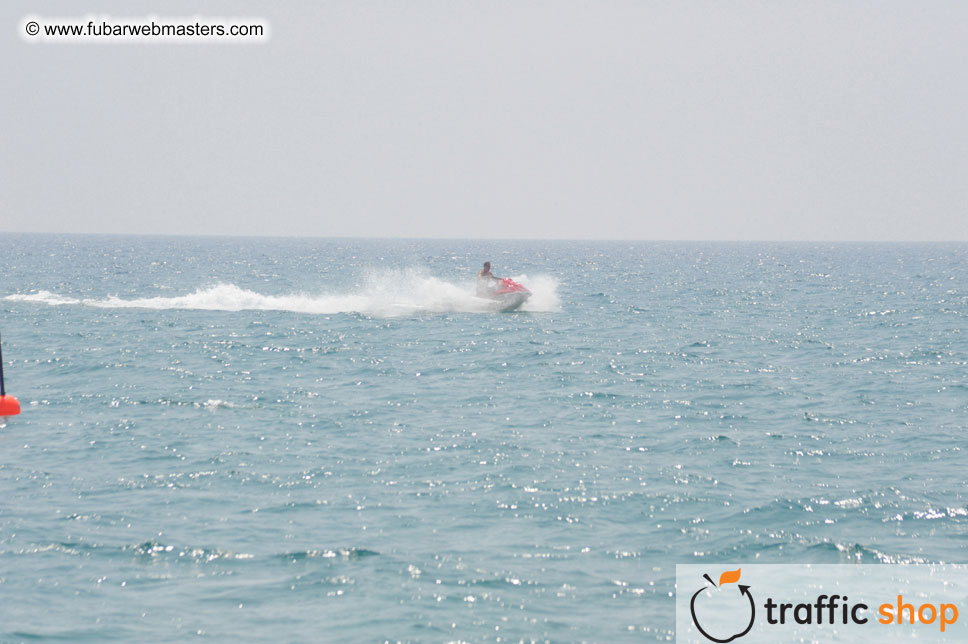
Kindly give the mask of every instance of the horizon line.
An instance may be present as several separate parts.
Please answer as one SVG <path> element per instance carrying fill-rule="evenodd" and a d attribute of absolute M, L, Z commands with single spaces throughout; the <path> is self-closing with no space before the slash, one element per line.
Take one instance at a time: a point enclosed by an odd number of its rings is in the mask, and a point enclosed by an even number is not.
<path fill-rule="evenodd" d="M 779 243 L 832 244 L 849 243 L 882 244 L 936 244 L 968 243 L 968 239 L 838 239 L 834 240 L 816 239 L 695 239 L 673 238 L 598 238 L 558 237 L 550 238 L 525 236 L 521 237 L 452 237 L 448 236 L 434 237 L 409 236 L 389 237 L 354 235 L 275 234 L 215 233 L 196 233 L 190 234 L 176 233 L 83 232 L 16 231 L 0 231 L 0 235 L 34 235 L 92 237 L 102 236 L 107 237 L 213 238 L 254 239 L 305 239 L 338 240 L 405 241 L 465 241 L 488 242 L 527 241 L 562 242 L 619 242 L 692 243 Z"/>

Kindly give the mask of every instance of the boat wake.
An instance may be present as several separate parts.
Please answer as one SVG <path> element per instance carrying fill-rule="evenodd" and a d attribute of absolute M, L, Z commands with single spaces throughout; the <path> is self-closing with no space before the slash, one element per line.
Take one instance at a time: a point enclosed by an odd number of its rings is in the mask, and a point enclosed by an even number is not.
<path fill-rule="evenodd" d="M 175 309 L 221 311 L 259 310 L 319 314 L 357 313 L 383 317 L 428 313 L 492 313 L 498 310 L 495 302 L 476 296 L 474 283 L 459 284 L 409 271 L 386 271 L 369 275 L 362 289 L 344 294 L 305 294 L 267 295 L 228 283 L 219 283 L 185 295 L 170 297 L 123 298 L 116 296 L 101 298 L 71 298 L 43 290 L 34 293 L 9 295 L 2 299 L 9 301 L 40 303 L 55 306 L 79 305 L 102 308 Z M 531 288 L 533 295 L 519 310 L 534 312 L 558 311 L 561 303 L 557 293 L 557 280 L 550 276 L 529 277 L 523 274 L 513 278 Z"/>

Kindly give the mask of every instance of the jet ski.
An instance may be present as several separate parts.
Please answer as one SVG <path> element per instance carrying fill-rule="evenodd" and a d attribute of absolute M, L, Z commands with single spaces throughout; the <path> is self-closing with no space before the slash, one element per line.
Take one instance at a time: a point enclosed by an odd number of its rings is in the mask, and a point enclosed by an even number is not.
<path fill-rule="evenodd" d="M 532 294 L 529 289 L 509 278 L 492 280 L 488 282 L 480 281 L 478 285 L 478 296 L 497 302 L 500 312 L 512 311 L 518 308 L 528 300 Z"/>

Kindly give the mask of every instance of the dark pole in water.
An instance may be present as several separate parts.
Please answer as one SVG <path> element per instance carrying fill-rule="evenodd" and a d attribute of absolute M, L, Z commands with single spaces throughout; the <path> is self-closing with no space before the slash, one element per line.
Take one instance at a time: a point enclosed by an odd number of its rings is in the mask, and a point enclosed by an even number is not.
<path fill-rule="evenodd" d="M 2 345 L 2 339 L 0 339 L 0 397 L 5 396 L 5 391 L 3 373 Z"/>

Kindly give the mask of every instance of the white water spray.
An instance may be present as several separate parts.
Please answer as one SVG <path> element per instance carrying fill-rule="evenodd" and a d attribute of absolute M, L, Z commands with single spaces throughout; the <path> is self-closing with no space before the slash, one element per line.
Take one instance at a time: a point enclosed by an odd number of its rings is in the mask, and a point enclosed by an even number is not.
<path fill-rule="evenodd" d="M 154 297 L 126 299 L 115 296 L 103 298 L 72 298 L 45 291 L 28 294 L 14 294 L 3 298 L 8 301 L 33 302 L 56 306 L 81 305 L 102 308 L 185 309 L 220 311 L 269 310 L 315 314 L 359 313 L 383 317 L 428 313 L 494 313 L 500 308 L 495 302 L 475 296 L 474 282 L 459 284 L 426 275 L 418 270 L 380 271 L 369 274 L 363 287 L 357 291 L 343 294 L 319 294 L 296 293 L 284 295 L 265 295 L 227 282 L 197 289 L 194 293 L 172 297 Z M 557 279 L 543 274 L 530 279 L 526 274 L 512 278 L 528 287 L 534 294 L 519 310 L 533 312 L 559 311 L 560 299 L 557 293 Z"/>

